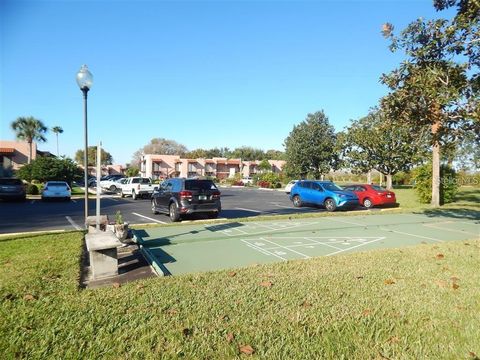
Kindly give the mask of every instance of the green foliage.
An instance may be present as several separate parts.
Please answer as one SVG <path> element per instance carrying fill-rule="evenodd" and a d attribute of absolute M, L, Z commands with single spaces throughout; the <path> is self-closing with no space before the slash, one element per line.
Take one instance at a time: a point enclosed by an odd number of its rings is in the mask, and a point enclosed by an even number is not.
<path fill-rule="evenodd" d="M 125 175 L 128 177 L 133 177 L 138 175 L 140 171 L 139 167 L 133 166 L 126 169 Z"/>
<path fill-rule="evenodd" d="M 184 156 L 188 150 L 185 146 L 176 142 L 176 141 L 163 138 L 152 138 L 150 143 L 146 145 L 142 148 L 138 150 L 133 154 L 132 163 L 133 166 L 139 166 L 141 162 L 142 156 L 145 154 L 152 154 L 175 155 Z"/>
<path fill-rule="evenodd" d="M 272 167 L 270 163 L 269 163 L 267 159 L 263 159 L 258 166 L 258 169 L 262 172 L 270 172 L 272 171 Z"/>
<path fill-rule="evenodd" d="M 261 160 L 265 159 L 265 154 L 263 150 L 247 146 L 242 146 L 244 147 L 237 148 L 233 150 L 230 154 L 231 159 L 232 158 L 239 158 L 245 161 Z"/>
<path fill-rule="evenodd" d="M 405 171 L 400 171 L 393 176 L 393 183 L 396 185 L 407 185 L 411 184 L 412 180 L 412 176 L 411 172 Z"/>
<path fill-rule="evenodd" d="M 378 109 L 374 109 L 365 117 L 352 122 L 349 128 L 339 138 L 342 143 L 344 162 L 356 173 L 364 173 L 374 169 L 385 175 L 391 174 L 395 174 L 400 171 L 406 171 L 426 157 L 428 145 L 428 132 L 412 132 L 410 128 L 404 125 L 386 117 L 385 113 Z"/>
<path fill-rule="evenodd" d="M 123 218 L 121 211 L 118 210 L 115 215 L 115 220 L 116 224 L 122 224 L 124 223 Z"/>
<path fill-rule="evenodd" d="M 32 141 L 42 142 L 46 142 L 45 134 L 49 129 L 44 125 L 42 121 L 31 116 L 29 117 L 18 117 L 15 121 L 11 123 L 11 129 L 15 132 L 17 139 L 26 141 L 29 145 L 29 150 L 28 163 L 30 163 L 32 158 Z"/>
<path fill-rule="evenodd" d="M 26 187 L 26 193 L 30 195 L 37 195 L 39 194 L 39 190 L 36 184 L 28 183 Z"/>
<path fill-rule="evenodd" d="M 313 114 L 308 114 L 306 120 L 295 126 L 286 139 L 284 143 L 286 151 L 285 155 L 287 162 L 285 170 L 288 176 L 296 178 L 304 178 L 310 175 L 315 178 L 319 178 L 321 174 L 327 174 L 331 168 L 336 168 L 338 160 L 338 155 L 336 152 L 336 137 L 333 126 L 329 124 L 328 118 L 322 110 Z"/>
<path fill-rule="evenodd" d="M 97 146 L 89 146 L 88 149 L 88 156 L 87 160 L 89 166 L 96 166 L 97 152 Z M 111 154 L 106 151 L 102 148 L 101 151 L 101 164 L 104 165 L 111 165 L 113 161 L 113 158 Z M 83 165 L 84 163 L 84 150 L 80 149 L 75 154 L 75 161 L 79 164 Z"/>
<path fill-rule="evenodd" d="M 430 203 L 432 198 L 432 163 L 415 168 L 413 171 L 414 188 L 421 203 Z M 442 164 L 440 174 L 440 200 L 441 204 L 449 203 L 453 202 L 458 191 L 458 184 L 456 172 L 451 168 Z"/>
<path fill-rule="evenodd" d="M 18 177 L 29 182 L 35 180 L 41 182 L 52 180 L 66 181 L 67 183 L 71 184 L 73 180 L 82 176 L 82 171 L 71 159 L 65 158 L 40 157 L 19 169 L 17 173 Z"/>

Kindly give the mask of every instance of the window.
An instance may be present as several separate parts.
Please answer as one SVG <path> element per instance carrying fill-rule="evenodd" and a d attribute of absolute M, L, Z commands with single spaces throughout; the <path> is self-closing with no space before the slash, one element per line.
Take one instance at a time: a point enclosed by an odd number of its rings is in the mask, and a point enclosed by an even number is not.
<path fill-rule="evenodd" d="M 209 180 L 189 180 L 185 181 L 185 189 L 188 190 L 216 190 L 217 188 L 213 182 Z"/>

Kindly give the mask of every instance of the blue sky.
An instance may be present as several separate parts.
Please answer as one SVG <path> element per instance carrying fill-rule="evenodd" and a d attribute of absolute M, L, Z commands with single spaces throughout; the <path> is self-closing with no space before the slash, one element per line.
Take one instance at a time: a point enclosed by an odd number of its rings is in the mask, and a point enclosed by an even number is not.
<path fill-rule="evenodd" d="M 130 162 L 133 153 L 155 137 L 171 139 L 183 144 L 190 150 L 200 148 L 252 146 L 258 148 L 284 150 L 282 143 L 294 126 L 304 120 L 307 114 L 323 109 L 336 129 L 342 130 L 351 120 L 365 115 L 388 90 L 378 82 L 380 75 L 395 68 L 402 59 L 402 54 L 392 54 L 380 33 L 382 22 L 392 22 L 398 31 L 417 17 L 435 18 L 449 14 L 435 12 L 430 0 L 405 1 L 209 1 L 18 1 L 0 0 L 0 140 L 15 140 L 9 124 L 20 116 L 33 116 L 42 120 L 48 127 L 61 126 L 65 132 L 59 136 L 60 153 L 72 157 L 77 149 L 83 149 L 83 118 L 82 95 L 75 81 L 75 75 L 82 64 L 87 64 L 94 76 L 94 84 L 89 94 L 89 145 L 101 142 L 117 163 Z M 50 131 L 47 142 L 38 148 L 56 153 L 56 138 Z"/>

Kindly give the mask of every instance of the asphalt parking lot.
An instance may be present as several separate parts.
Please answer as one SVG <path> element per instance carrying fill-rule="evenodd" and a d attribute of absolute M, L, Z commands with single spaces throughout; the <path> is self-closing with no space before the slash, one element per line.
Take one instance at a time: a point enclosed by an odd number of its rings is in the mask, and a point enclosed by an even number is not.
<path fill-rule="evenodd" d="M 0 201 L 0 234 L 5 234 L 35 231 L 68 230 L 77 230 L 83 228 L 84 216 L 84 199 L 73 199 L 69 202 L 43 202 L 37 199 L 30 199 L 25 202 L 12 202 Z M 325 211 L 319 208 L 294 208 L 287 195 L 282 191 L 275 191 L 261 190 L 254 188 L 221 188 L 222 196 L 222 211 L 219 217 L 229 219 L 265 215 L 288 214 Z M 144 199 L 134 200 L 130 198 L 121 198 L 117 195 L 107 194 L 102 197 L 101 204 L 101 214 L 109 215 L 109 219 L 114 220 L 116 211 L 122 212 L 124 220 L 131 224 L 164 223 L 170 223 L 169 217 L 163 214 L 153 215 L 150 208 L 150 199 Z M 89 208 L 89 215 L 95 215 L 96 211 L 95 204 L 95 195 L 90 195 Z M 200 216 L 187 218 L 186 220 L 200 219 Z"/>

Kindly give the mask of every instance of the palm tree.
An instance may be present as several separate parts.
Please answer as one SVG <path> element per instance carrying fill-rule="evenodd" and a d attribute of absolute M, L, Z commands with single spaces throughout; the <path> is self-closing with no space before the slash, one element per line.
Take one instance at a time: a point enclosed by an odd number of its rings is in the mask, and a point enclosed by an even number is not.
<path fill-rule="evenodd" d="M 30 116 L 31 117 L 19 117 L 11 123 L 11 127 L 13 131 L 15 131 L 17 139 L 24 140 L 29 144 L 29 152 L 28 163 L 31 164 L 32 154 L 32 142 L 36 140 L 36 141 L 41 142 L 46 142 L 46 138 L 44 136 L 48 129 L 43 123 L 42 121 Z"/>
<path fill-rule="evenodd" d="M 51 129 L 56 135 L 57 147 L 57 157 L 59 156 L 59 152 L 58 139 L 58 134 L 59 134 L 63 133 L 63 129 L 60 126 L 56 126 Z"/>

